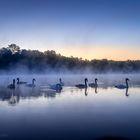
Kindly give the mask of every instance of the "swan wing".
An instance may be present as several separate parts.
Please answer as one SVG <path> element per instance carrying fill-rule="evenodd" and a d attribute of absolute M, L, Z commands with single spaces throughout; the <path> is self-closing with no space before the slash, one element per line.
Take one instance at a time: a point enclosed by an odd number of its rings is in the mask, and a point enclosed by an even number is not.
<path fill-rule="evenodd" d="M 83 84 L 74 85 L 78 88 L 85 88 L 85 85 Z"/>
<path fill-rule="evenodd" d="M 121 85 L 117 85 L 114 87 L 121 89 L 127 88 L 126 87 L 126 85 L 120 84 Z"/>
<path fill-rule="evenodd" d="M 89 83 L 88 85 L 91 87 L 95 87 L 97 85 L 94 83 Z"/>

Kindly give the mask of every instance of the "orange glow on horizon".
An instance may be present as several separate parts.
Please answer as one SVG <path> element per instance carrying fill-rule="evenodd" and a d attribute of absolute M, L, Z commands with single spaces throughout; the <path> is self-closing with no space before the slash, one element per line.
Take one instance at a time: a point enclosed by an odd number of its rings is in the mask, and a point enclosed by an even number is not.
<path fill-rule="evenodd" d="M 131 46 L 133 45 L 123 45 L 119 44 L 113 45 L 110 44 L 106 45 L 78 45 L 60 44 L 45 44 L 37 43 L 39 44 L 34 44 L 30 43 L 32 44 L 22 44 L 23 48 L 28 49 L 32 49 L 36 48 L 40 50 L 40 51 L 53 50 L 57 52 L 55 53 L 59 53 L 64 56 L 71 57 L 71 56 L 80 58 L 85 59 L 91 60 L 92 59 L 104 59 L 120 61 L 127 60 L 140 60 L 140 48 L 138 45 L 134 47 Z"/>
<path fill-rule="evenodd" d="M 140 60 L 140 49 L 127 48 L 128 49 L 122 48 L 118 48 L 104 47 L 102 48 L 98 47 L 92 48 L 94 47 L 72 47 L 68 48 L 64 47 L 64 48 L 55 49 L 56 52 L 61 54 L 62 55 L 70 57 L 70 56 L 86 59 L 90 60 L 93 59 L 104 59 L 120 61 L 127 60 Z"/>

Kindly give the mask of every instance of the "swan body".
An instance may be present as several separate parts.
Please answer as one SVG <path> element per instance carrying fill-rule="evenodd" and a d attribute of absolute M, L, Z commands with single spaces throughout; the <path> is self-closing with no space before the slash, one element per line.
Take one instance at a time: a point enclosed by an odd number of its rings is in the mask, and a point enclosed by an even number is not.
<path fill-rule="evenodd" d="M 125 89 L 129 88 L 128 82 L 129 80 L 127 77 L 125 80 L 126 84 L 124 85 L 125 84 L 116 85 L 115 87 L 119 89 Z"/>
<path fill-rule="evenodd" d="M 115 87 L 119 89 L 123 89 L 127 88 L 127 86 L 122 84 L 123 85 L 116 85 Z"/>
<path fill-rule="evenodd" d="M 19 78 L 17 78 L 17 84 L 26 84 L 27 82 L 22 81 L 21 82 Z"/>
<path fill-rule="evenodd" d="M 58 83 L 59 84 L 50 85 L 50 89 L 58 91 L 61 91 L 63 89 L 62 85 Z"/>
<path fill-rule="evenodd" d="M 95 83 L 89 83 L 89 87 L 97 87 L 98 86 L 97 82 L 98 80 L 99 79 L 95 78 Z"/>
<path fill-rule="evenodd" d="M 85 80 L 85 84 L 80 84 L 74 85 L 78 88 L 87 88 L 88 86 L 87 81 L 88 83 L 88 79 L 86 77 Z"/>
<path fill-rule="evenodd" d="M 63 84 L 61 77 L 59 80 L 59 83 L 53 85 L 49 85 L 49 88 L 53 90 L 60 91 L 63 89 L 64 83 Z"/>
<path fill-rule="evenodd" d="M 13 79 L 13 84 L 8 85 L 8 88 L 11 89 L 15 89 L 15 79 Z"/>
<path fill-rule="evenodd" d="M 33 77 L 32 82 L 31 84 L 26 84 L 27 87 L 35 87 L 35 83 L 34 82 L 36 81 Z"/>

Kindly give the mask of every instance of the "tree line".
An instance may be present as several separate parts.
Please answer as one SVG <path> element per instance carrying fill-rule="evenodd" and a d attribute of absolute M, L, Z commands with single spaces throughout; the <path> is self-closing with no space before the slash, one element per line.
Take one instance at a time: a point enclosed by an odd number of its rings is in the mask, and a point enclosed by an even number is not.
<path fill-rule="evenodd" d="M 135 73 L 140 71 L 140 60 L 136 60 L 118 61 L 104 59 L 100 60 L 92 59 L 94 60 L 83 60 L 82 58 L 74 57 L 70 57 L 62 56 L 61 54 L 57 54 L 55 51 L 51 50 L 46 50 L 48 51 L 41 52 L 37 50 L 32 50 L 20 49 L 20 47 L 15 44 L 12 44 L 8 46 L 8 47 L 0 49 L 0 70 L 3 71 L 20 70 L 24 72 L 24 70 L 27 70 L 31 72 L 37 72 L 41 73 L 48 72 L 67 72 L 82 73 L 86 72 L 97 73 L 108 73 L 113 72 L 130 73 L 135 72 Z"/>

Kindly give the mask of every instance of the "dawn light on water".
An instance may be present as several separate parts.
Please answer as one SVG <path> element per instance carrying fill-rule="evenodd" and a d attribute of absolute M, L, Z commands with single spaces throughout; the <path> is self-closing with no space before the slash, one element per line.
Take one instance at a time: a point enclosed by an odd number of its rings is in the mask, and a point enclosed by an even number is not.
<path fill-rule="evenodd" d="M 140 0 L 0 0 L 0 140 L 140 140 Z"/>

